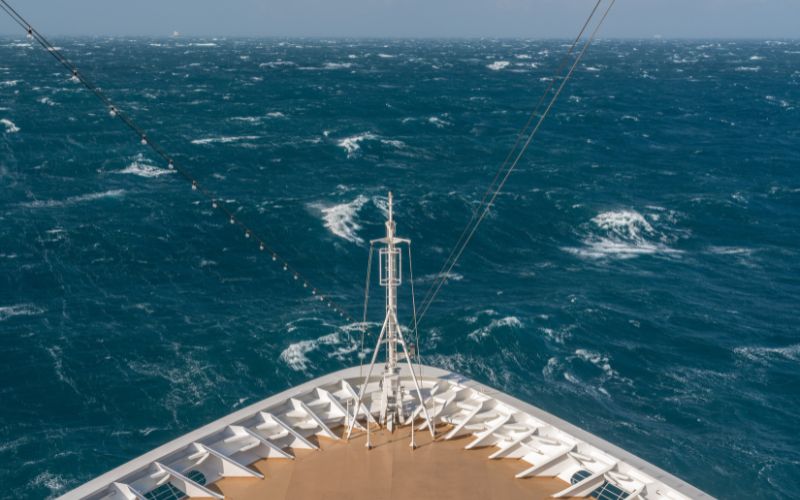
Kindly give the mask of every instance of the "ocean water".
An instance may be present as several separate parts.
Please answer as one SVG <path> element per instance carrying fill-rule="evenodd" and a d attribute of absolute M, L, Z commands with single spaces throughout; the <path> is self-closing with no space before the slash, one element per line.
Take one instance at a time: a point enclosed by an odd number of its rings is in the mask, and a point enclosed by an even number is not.
<path fill-rule="evenodd" d="M 422 324 L 420 349 L 424 362 L 461 372 L 559 415 L 722 498 L 785 498 L 797 496 L 800 465 L 800 228 L 800 41 L 617 41 L 603 40 L 593 46 Z M 57 495 L 176 436 L 280 390 L 358 361 L 359 330 L 330 313 L 146 149 L 87 92 L 71 82 L 46 52 L 7 37 L 0 40 L 0 479 L 6 498 L 42 498 Z M 359 318 L 370 238 L 381 237 L 387 190 L 395 192 L 398 233 L 413 240 L 416 295 L 427 289 L 566 49 L 564 42 L 528 40 L 161 39 L 79 38 L 53 41 L 191 172 L 322 290 Z M 380 289 L 374 288 L 370 320 L 381 320 Z M 410 319 L 410 289 L 405 280 L 400 316 Z"/>

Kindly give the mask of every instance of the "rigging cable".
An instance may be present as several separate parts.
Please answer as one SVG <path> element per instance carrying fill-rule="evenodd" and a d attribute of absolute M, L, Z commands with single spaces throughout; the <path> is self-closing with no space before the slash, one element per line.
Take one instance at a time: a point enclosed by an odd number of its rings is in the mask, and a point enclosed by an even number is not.
<path fill-rule="evenodd" d="M 360 360 L 360 368 L 359 375 L 362 376 L 364 360 L 365 356 L 364 347 L 366 332 L 367 318 L 369 299 L 370 278 L 373 259 L 374 246 L 374 242 L 370 241 L 370 247 L 367 267 L 365 289 L 365 295 L 363 307 L 363 315 L 361 325 L 361 342 L 360 340 L 361 347 L 358 356 Z"/>
<path fill-rule="evenodd" d="M 310 289 L 311 295 L 341 317 L 352 323 L 356 321 L 340 306 L 327 295 L 321 294 L 319 289 L 311 285 L 310 281 L 272 248 L 229 208 L 223 203 L 222 199 L 204 187 L 192 176 L 190 171 L 175 163 L 174 158 L 164 149 L 150 138 L 143 129 L 116 105 L 99 87 L 94 84 L 68 59 L 5 0 L 0 0 L 0 8 L 27 33 L 27 37 L 36 41 L 69 71 L 71 80 L 82 85 L 93 94 L 106 106 L 111 117 L 119 119 L 140 138 L 141 144 L 147 146 L 167 163 L 167 168 L 176 172 L 191 184 L 191 189 L 206 197 L 213 208 L 225 215 L 231 224 L 240 227 L 246 239 L 251 239 L 257 244 L 260 251 L 270 253 L 272 261 L 281 266 L 284 272 L 291 273 L 294 280 L 305 289 Z M 348 338 L 350 333 L 348 328 Z"/>
<path fill-rule="evenodd" d="M 435 282 L 431 287 L 432 292 L 426 296 L 426 300 L 423 302 L 419 316 L 418 322 L 422 321 L 431 304 L 438 294 L 450 273 L 458 261 L 480 225 L 490 210 L 492 205 L 521 159 L 560 95 L 571 76 L 596 36 L 616 0 L 611 0 L 599 21 L 595 27 L 552 97 L 511 164 L 506 170 L 504 175 L 493 191 L 491 196 L 487 202 L 483 204 L 483 209 L 478 211 L 479 215 L 474 221 L 467 225 L 469 229 L 465 238 L 453 248 L 457 251 L 451 252 L 453 258 L 444 266 L 445 272 L 440 274 Z M 594 16 L 594 9 L 589 19 Z"/>
<path fill-rule="evenodd" d="M 469 231 L 472 225 L 480 214 L 480 210 L 495 187 L 498 180 L 512 158 L 519 145 L 538 113 L 547 96 L 555 85 L 557 78 L 550 78 L 549 84 L 540 97 L 529 116 L 524 126 L 519 130 L 514 143 L 484 193 L 478 206 L 473 210 L 471 218 L 464 228 L 456 243 L 452 248 L 448 256 L 427 291 L 422 301 L 423 304 L 427 302 L 439 279 L 446 280 L 449 275 L 444 272 Z M 567 52 L 563 57 L 558 67 L 554 73 L 555 76 L 561 75 L 577 45 L 596 13 L 603 0 L 597 0 L 593 8 Z"/>

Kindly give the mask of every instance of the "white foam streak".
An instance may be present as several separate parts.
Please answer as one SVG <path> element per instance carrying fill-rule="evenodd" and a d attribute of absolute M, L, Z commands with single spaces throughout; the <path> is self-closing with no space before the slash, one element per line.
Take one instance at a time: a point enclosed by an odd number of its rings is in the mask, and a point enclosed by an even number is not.
<path fill-rule="evenodd" d="M 250 140 L 255 140 L 261 138 L 258 136 L 248 135 L 246 136 L 225 136 L 211 137 L 200 139 L 196 139 L 191 141 L 192 144 L 203 145 L 215 143 L 227 143 L 243 141 Z"/>
<path fill-rule="evenodd" d="M 32 304 L 15 304 L 17 305 L 5 306 L 0 306 L 0 321 L 4 321 L 10 318 L 20 316 L 31 316 L 38 315 L 44 312 L 44 310 Z"/>
<path fill-rule="evenodd" d="M 43 208 L 60 207 L 109 198 L 119 198 L 125 195 L 125 190 L 121 189 L 115 189 L 102 192 L 88 194 L 70 197 L 63 200 L 37 200 L 35 201 L 22 203 L 21 206 L 29 208 Z"/>
<path fill-rule="evenodd" d="M 749 360 L 764 363 L 768 363 L 776 359 L 783 359 L 796 362 L 800 362 L 800 343 L 783 347 L 764 347 L 748 346 L 738 347 L 733 350 L 736 354 Z"/>

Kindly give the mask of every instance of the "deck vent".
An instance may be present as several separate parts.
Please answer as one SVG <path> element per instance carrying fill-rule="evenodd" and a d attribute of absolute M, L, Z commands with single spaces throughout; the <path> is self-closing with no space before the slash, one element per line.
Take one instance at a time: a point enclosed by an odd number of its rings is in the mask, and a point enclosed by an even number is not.
<path fill-rule="evenodd" d="M 169 483 L 166 483 L 143 495 L 146 500 L 180 500 L 188 497 L 184 494 L 181 490 Z"/>
<path fill-rule="evenodd" d="M 205 486 L 207 481 L 206 477 L 202 472 L 195 470 L 190 471 L 185 474 L 187 478 L 201 485 Z"/>

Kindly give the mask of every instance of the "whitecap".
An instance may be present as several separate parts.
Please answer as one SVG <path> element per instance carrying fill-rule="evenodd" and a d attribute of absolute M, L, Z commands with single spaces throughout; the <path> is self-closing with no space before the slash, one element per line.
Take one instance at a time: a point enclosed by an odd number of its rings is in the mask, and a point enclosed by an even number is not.
<path fill-rule="evenodd" d="M 350 202 L 329 206 L 319 204 L 311 205 L 320 211 L 322 215 L 324 226 L 335 235 L 353 243 L 359 244 L 363 244 L 363 239 L 359 237 L 357 233 L 362 227 L 357 221 L 356 218 L 359 211 L 369 200 L 366 196 L 360 195 Z"/>
<path fill-rule="evenodd" d="M 577 358 L 594 365 L 601 369 L 608 378 L 615 377 L 616 373 L 611 366 L 608 357 L 594 351 L 583 349 L 578 349 L 574 352 Z"/>
<path fill-rule="evenodd" d="M 262 117 L 246 116 L 242 116 L 238 117 L 232 117 L 228 119 L 231 121 L 240 121 L 252 123 L 259 123 L 262 121 Z"/>
<path fill-rule="evenodd" d="M 216 143 L 227 143 L 243 141 L 250 140 L 255 140 L 261 138 L 258 136 L 248 135 L 246 136 L 223 136 L 211 137 L 200 139 L 196 139 L 191 141 L 192 144 L 202 145 Z"/>
<path fill-rule="evenodd" d="M 393 55 L 384 53 L 379 53 L 376 55 L 380 58 L 388 59 L 390 58 L 394 58 L 397 56 Z"/>
<path fill-rule="evenodd" d="M 452 271 L 447 273 L 427 274 L 416 279 L 419 283 L 432 282 L 435 280 L 440 279 L 443 275 L 446 276 L 445 281 L 462 281 L 464 278 L 464 276 L 458 273 Z"/>
<path fill-rule="evenodd" d="M 325 64 L 324 62 L 323 68 L 328 70 L 345 69 L 351 68 L 354 64 L 349 62 L 343 63 L 326 62 Z"/>
<path fill-rule="evenodd" d="M 734 71 L 741 72 L 759 72 L 761 68 L 759 67 L 761 66 L 739 66 L 734 69 Z"/>
<path fill-rule="evenodd" d="M 272 118 L 284 118 L 287 116 L 283 113 L 278 111 L 273 111 L 275 112 L 268 112 L 266 115 L 267 117 Z"/>
<path fill-rule="evenodd" d="M 352 157 L 360 148 L 360 143 L 367 140 L 374 140 L 379 137 L 369 131 L 364 133 L 344 138 L 338 141 L 338 145 L 347 151 L 347 157 Z"/>
<path fill-rule="evenodd" d="M 54 106 L 57 104 L 50 98 L 45 96 L 39 99 L 38 100 L 39 103 L 50 106 Z"/>
<path fill-rule="evenodd" d="M 0 306 L 0 321 L 4 321 L 10 318 L 18 316 L 33 316 L 41 314 L 45 311 L 44 310 L 32 304 L 15 304 L 17 305 L 5 306 Z"/>
<path fill-rule="evenodd" d="M 428 122 L 434 125 L 438 128 L 443 128 L 447 126 L 451 125 L 451 123 L 441 118 L 434 116 L 432 116 L 428 118 Z"/>
<path fill-rule="evenodd" d="M 468 334 L 468 338 L 477 342 L 486 337 L 496 330 L 502 328 L 508 328 L 517 329 L 523 326 L 522 322 L 515 316 L 508 316 L 498 319 L 494 319 L 487 325 L 473 331 Z"/>
<path fill-rule="evenodd" d="M 338 331 L 317 338 L 312 340 L 305 340 L 290 344 L 287 348 L 282 351 L 278 358 L 291 368 L 290 369 L 297 371 L 306 371 L 312 363 L 308 356 L 313 352 L 325 349 L 329 351 L 326 355 L 329 358 L 335 358 L 341 360 L 345 360 L 347 355 L 354 352 L 358 349 L 358 344 L 349 337 L 346 339 L 344 333 L 353 327 L 353 325 L 347 325 Z"/>
<path fill-rule="evenodd" d="M 584 247 L 566 247 L 561 249 L 580 257 L 595 259 L 609 258 L 626 259 L 633 258 L 641 255 L 658 254 L 680 254 L 681 252 L 666 245 L 669 239 L 666 235 L 655 230 L 645 217 L 636 210 L 624 210 L 602 212 L 591 220 L 595 228 L 590 235 L 583 240 Z M 654 221 L 660 219 L 660 215 L 656 214 L 651 216 Z"/>
<path fill-rule="evenodd" d="M 25 202 L 20 204 L 21 206 L 29 208 L 46 208 L 66 206 L 109 198 L 119 198 L 125 195 L 125 190 L 121 189 L 115 189 L 102 192 L 88 194 L 70 197 L 63 200 L 38 200 L 30 202 Z"/>
<path fill-rule="evenodd" d="M 139 154 L 130 164 L 123 169 L 115 172 L 117 174 L 122 174 L 135 175 L 140 177 L 151 178 L 174 173 L 174 170 L 171 170 L 151 165 L 146 163 L 143 155 Z"/>
<path fill-rule="evenodd" d="M 215 47 L 219 46 L 215 43 L 211 42 L 206 42 L 208 43 L 193 43 L 189 44 L 190 46 L 199 47 Z"/>
<path fill-rule="evenodd" d="M 718 246 L 712 246 L 708 248 L 709 253 L 720 255 L 744 255 L 748 256 L 753 253 L 753 249 L 749 248 L 738 247 Z"/>
<path fill-rule="evenodd" d="M 486 66 L 487 68 L 491 70 L 498 71 L 504 69 L 510 65 L 510 61 L 496 61 Z"/>
<path fill-rule="evenodd" d="M 764 56 L 754 55 L 750 57 L 749 60 L 754 61 L 759 61 L 764 59 Z"/>
<path fill-rule="evenodd" d="M 0 82 L 0 86 L 10 87 L 15 86 L 21 81 L 19 80 L 8 80 Z"/>
<path fill-rule="evenodd" d="M 66 488 L 66 482 L 61 475 L 54 474 L 48 471 L 45 471 L 40 473 L 34 478 L 32 482 L 34 486 L 47 488 L 53 496 L 61 492 Z"/>
<path fill-rule="evenodd" d="M 783 347 L 772 347 L 744 346 L 735 348 L 734 353 L 749 360 L 764 363 L 768 363 L 777 359 L 783 359 L 796 362 L 800 361 L 800 343 Z"/>
<path fill-rule="evenodd" d="M 0 124 L 4 125 L 6 129 L 6 133 L 18 133 L 21 129 L 15 125 L 11 120 L 5 118 L 1 118 L 3 119 L 0 119 Z"/>
<path fill-rule="evenodd" d="M 290 66 L 296 66 L 296 63 L 290 61 L 276 60 L 278 61 L 273 61 L 259 64 L 259 67 L 263 67 L 276 68 Z"/>

